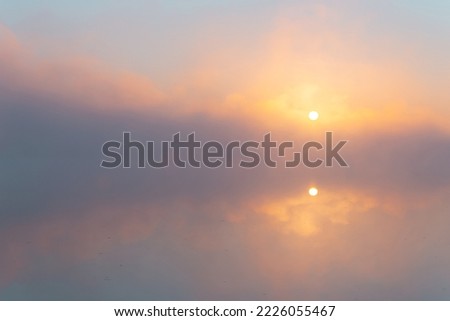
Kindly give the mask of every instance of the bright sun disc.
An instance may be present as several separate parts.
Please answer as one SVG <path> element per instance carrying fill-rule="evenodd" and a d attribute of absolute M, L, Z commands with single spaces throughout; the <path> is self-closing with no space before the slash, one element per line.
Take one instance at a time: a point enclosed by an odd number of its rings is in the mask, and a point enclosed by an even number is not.
<path fill-rule="evenodd" d="M 308 190 L 310 196 L 316 196 L 318 193 L 318 189 L 314 187 L 309 188 L 309 192 Z"/>
<path fill-rule="evenodd" d="M 308 116 L 310 120 L 317 120 L 319 117 L 319 113 L 315 111 L 311 111 Z"/>

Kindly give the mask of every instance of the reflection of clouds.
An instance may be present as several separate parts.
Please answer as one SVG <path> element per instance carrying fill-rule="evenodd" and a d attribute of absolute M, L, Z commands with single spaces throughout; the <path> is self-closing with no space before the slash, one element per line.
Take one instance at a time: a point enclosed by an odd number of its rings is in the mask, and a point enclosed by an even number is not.
<path fill-rule="evenodd" d="M 275 221 L 282 224 L 284 231 L 296 233 L 305 236 L 313 235 L 322 232 L 323 225 L 328 223 L 339 224 L 349 224 L 351 221 L 350 214 L 355 213 L 360 215 L 373 208 L 376 207 L 376 201 L 372 198 L 354 193 L 348 193 L 337 191 L 328 191 L 325 189 L 321 189 L 320 196 L 313 198 L 304 194 L 298 197 L 290 198 L 284 198 L 272 200 L 268 200 L 256 206 L 255 211 L 274 217 Z"/>
<path fill-rule="evenodd" d="M 72 262 L 89 260 L 96 256 L 100 251 L 109 249 L 114 246 L 136 242 L 149 237 L 153 230 L 158 218 L 151 207 L 141 208 L 135 206 L 124 208 L 110 208 L 106 207 L 92 208 L 81 213 L 68 210 L 63 215 L 55 213 L 42 220 L 31 219 L 25 224 L 19 224 L 2 231 L 0 238 L 2 252 L 7 258 L 0 267 L 0 283 L 10 282 L 19 273 L 26 271 L 36 258 L 40 256 L 45 257 L 55 256 L 64 261 Z"/>
<path fill-rule="evenodd" d="M 434 195 L 427 195 L 421 198 L 410 197 L 406 195 L 392 195 L 388 189 L 382 193 L 361 189 L 351 189 L 349 185 L 343 185 L 334 189 L 322 187 L 319 197 L 311 197 L 303 190 L 299 190 L 297 195 L 292 195 L 292 192 L 286 192 L 291 196 L 282 196 L 273 198 L 269 196 L 251 202 L 250 210 L 269 217 L 280 229 L 284 233 L 293 233 L 302 236 L 309 236 L 327 232 L 327 227 L 331 224 L 346 225 L 351 224 L 356 217 L 381 213 L 392 216 L 401 217 L 406 217 L 411 210 L 426 210 L 433 205 L 435 201 L 446 195 L 445 191 L 438 192 Z"/>

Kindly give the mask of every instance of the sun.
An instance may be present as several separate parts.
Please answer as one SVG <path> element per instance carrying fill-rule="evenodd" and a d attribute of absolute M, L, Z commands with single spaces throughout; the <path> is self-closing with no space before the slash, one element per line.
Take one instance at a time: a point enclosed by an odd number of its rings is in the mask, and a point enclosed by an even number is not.
<path fill-rule="evenodd" d="M 308 192 L 310 196 L 314 196 L 313 197 L 318 195 L 318 189 L 315 187 L 311 187 Z"/>
<path fill-rule="evenodd" d="M 319 117 L 319 113 L 316 111 L 310 111 L 308 116 L 310 120 L 313 120 L 314 121 L 318 119 Z"/>

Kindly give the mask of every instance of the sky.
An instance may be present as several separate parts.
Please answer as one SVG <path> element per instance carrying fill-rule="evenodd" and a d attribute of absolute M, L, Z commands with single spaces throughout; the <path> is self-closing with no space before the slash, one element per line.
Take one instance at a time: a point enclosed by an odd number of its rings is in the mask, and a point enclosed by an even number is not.
<path fill-rule="evenodd" d="M 0 300 L 450 300 L 450 197 L 450 55 L 450 3 L 446 1 L 224 1 L 220 0 L 168 1 L 48 1 L 1 1 L 0 9 Z M 124 131 L 132 133 L 133 139 L 165 141 L 178 132 L 185 136 L 194 131 L 201 141 L 261 140 L 268 131 L 278 141 L 304 142 L 310 140 L 323 141 L 327 131 L 333 132 L 336 139 L 349 141 L 342 152 L 350 167 L 293 168 L 260 166 L 252 169 L 232 168 L 100 168 L 103 142 L 120 139 Z M 307 118 L 312 109 L 321 115 L 315 122 Z M 307 193 L 311 185 L 320 191 L 314 198 Z"/>

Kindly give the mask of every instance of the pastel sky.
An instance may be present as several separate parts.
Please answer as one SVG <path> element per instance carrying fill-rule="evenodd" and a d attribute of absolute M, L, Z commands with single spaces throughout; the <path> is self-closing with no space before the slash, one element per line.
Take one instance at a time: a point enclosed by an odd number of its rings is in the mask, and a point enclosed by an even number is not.
<path fill-rule="evenodd" d="M 450 300 L 450 18 L 450 1 L 274 1 L 256 0 L 82 1 L 0 1 L 0 300 Z M 259 140 L 269 131 L 276 140 L 301 143 L 311 139 L 323 141 L 325 131 L 333 131 L 336 138 L 350 141 L 343 152 L 350 168 L 236 168 L 103 169 L 101 147 L 106 140 L 120 140 L 124 131 L 132 132 L 134 139 L 162 141 L 179 132 L 185 135 L 194 132 L 203 141 Z M 310 110 L 318 111 L 321 117 L 314 123 L 307 118 Z M 320 190 L 316 198 L 308 195 L 308 187 L 315 185 Z"/>

